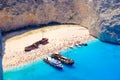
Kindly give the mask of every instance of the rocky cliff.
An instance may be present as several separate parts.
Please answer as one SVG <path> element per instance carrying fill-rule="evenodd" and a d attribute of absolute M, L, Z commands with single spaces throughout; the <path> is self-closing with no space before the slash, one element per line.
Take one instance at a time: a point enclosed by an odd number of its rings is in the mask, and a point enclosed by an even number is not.
<path fill-rule="evenodd" d="M 50 22 L 67 23 L 76 24 L 80 24 L 86 27 L 88 26 L 90 21 L 89 20 L 88 6 L 85 4 L 87 4 L 87 0 L 1 0 L 0 3 L 0 26 L 1 30 L 7 31 L 13 29 L 20 28 L 18 27 L 23 27 L 28 25 L 41 24 L 46 24 Z"/>
<path fill-rule="evenodd" d="M 3 74 L 2 61 L 2 56 L 3 58 L 2 54 L 3 56 L 2 45 L 2 39 L 1 30 L 0 32 L 0 80 L 3 80 Z"/>
<path fill-rule="evenodd" d="M 0 0 L 0 29 L 4 31 L 8 31 L 14 29 L 30 25 L 46 24 L 50 22 L 64 23 L 68 23 L 81 25 L 88 28 L 91 34 L 92 35 L 98 38 L 103 41 L 115 43 L 120 44 L 120 7 L 120 0 Z"/>
<path fill-rule="evenodd" d="M 92 20 L 90 27 L 89 26 L 90 33 L 94 36 L 99 38 L 100 40 L 108 42 L 120 44 L 120 0 L 94 0 L 90 3 L 92 6 L 92 12 L 91 16 L 92 14 L 91 18 L 92 16 L 91 22 Z"/>

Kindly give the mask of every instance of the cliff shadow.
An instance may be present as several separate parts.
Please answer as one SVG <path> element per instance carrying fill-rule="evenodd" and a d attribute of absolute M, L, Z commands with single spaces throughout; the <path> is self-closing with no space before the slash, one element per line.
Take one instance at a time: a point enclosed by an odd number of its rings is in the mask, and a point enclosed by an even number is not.
<path fill-rule="evenodd" d="M 61 23 L 54 21 L 52 21 L 46 24 L 44 24 L 32 25 L 24 26 L 24 27 L 12 30 L 8 31 L 4 31 L 2 32 L 2 36 L 6 36 L 3 40 L 4 41 L 5 41 L 10 38 L 15 36 L 23 34 L 27 32 L 28 31 L 34 30 L 42 28 L 49 26 L 51 26 L 51 27 L 55 25 L 61 25 Z M 9 35 L 10 33 L 11 35 Z M 7 36 L 8 34 L 9 36 Z M 19 31 L 19 32 L 18 33 L 18 31 Z M 14 34 L 11 34 L 12 33 Z"/>
<path fill-rule="evenodd" d="M 2 40 L 1 29 L 0 31 L 0 80 L 3 80 L 3 68 L 2 64 L 3 54 L 3 49 L 2 46 L 3 48 L 2 44 Z"/>
<path fill-rule="evenodd" d="M 2 61 L 2 56 L 0 54 L 0 80 L 3 80 L 3 72 Z"/>

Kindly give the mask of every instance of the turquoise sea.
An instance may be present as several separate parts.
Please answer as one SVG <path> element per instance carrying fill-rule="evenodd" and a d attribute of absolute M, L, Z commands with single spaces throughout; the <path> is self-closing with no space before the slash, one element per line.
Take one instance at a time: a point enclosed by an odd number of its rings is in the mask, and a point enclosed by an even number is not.
<path fill-rule="evenodd" d="M 45 63 L 41 60 L 39 60 L 35 62 L 24 66 L 25 67 L 15 68 L 4 72 L 4 80 L 120 80 L 120 47 L 119 45 L 115 45 L 101 42 L 98 40 L 88 41 L 88 46 L 78 47 L 74 47 L 73 49 L 69 49 L 62 51 L 61 51 L 64 56 L 71 58 L 75 61 L 75 64 L 72 66 L 70 66 L 64 65 L 64 69 L 62 70 L 58 70 L 52 67 Z"/>

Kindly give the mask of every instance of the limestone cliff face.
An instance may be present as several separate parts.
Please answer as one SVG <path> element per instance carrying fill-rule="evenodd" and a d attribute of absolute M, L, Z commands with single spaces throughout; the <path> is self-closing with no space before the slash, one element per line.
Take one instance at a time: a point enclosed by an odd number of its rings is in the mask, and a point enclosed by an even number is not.
<path fill-rule="evenodd" d="M 81 25 L 88 28 L 91 34 L 96 37 L 103 41 L 115 43 L 120 44 L 120 0 L 0 0 L 0 29 L 3 31 L 7 31 L 18 28 L 30 25 L 39 24 L 46 24 L 50 22 L 67 23 L 69 23 Z"/>
<path fill-rule="evenodd" d="M 13 29 L 20 28 L 18 27 L 23 27 L 28 25 L 37 24 L 47 24 L 49 22 L 69 23 L 76 24 L 81 24 L 81 25 L 86 27 L 88 26 L 90 21 L 89 20 L 88 6 L 85 4 L 87 4 L 87 0 L 0 0 L 0 18 L 0 29 L 6 31 Z"/>
<path fill-rule="evenodd" d="M 120 0 L 94 0 L 91 2 L 93 11 L 91 15 L 93 15 L 90 17 L 94 17 L 91 19 L 92 23 L 91 21 L 91 26 L 89 28 L 91 34 L 103 41 L 115 43 L 120 44 Z"/>

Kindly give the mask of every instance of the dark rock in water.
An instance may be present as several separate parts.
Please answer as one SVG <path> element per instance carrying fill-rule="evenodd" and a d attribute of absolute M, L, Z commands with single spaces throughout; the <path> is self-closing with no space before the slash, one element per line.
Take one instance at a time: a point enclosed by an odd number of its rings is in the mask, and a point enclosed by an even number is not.
<path fill-rule="evenodd" d="M 83 43 L 79 44 L 79 46 L 88 46 L 88 44 L 86 43 Z"/>
<path fill-rule="evenodd" d="M 88 44 L 86 43 L 82 44 L 85 46 L 88 46 Z"/>
<path fill-rule="evenodd" d="M 92 22 L 93 22 L 91 26 L 90 28 L 89 26 L 90 31 L 93 36 L 97 37 L 101 40 L 106 42 L 117 43 L 115 44 L 120 44 L 120 0 L 93 0 L 92 2 L 94 10 L 93 9 L 94 15 L 95 16 L 97 17 L 93 17 Z"/>

